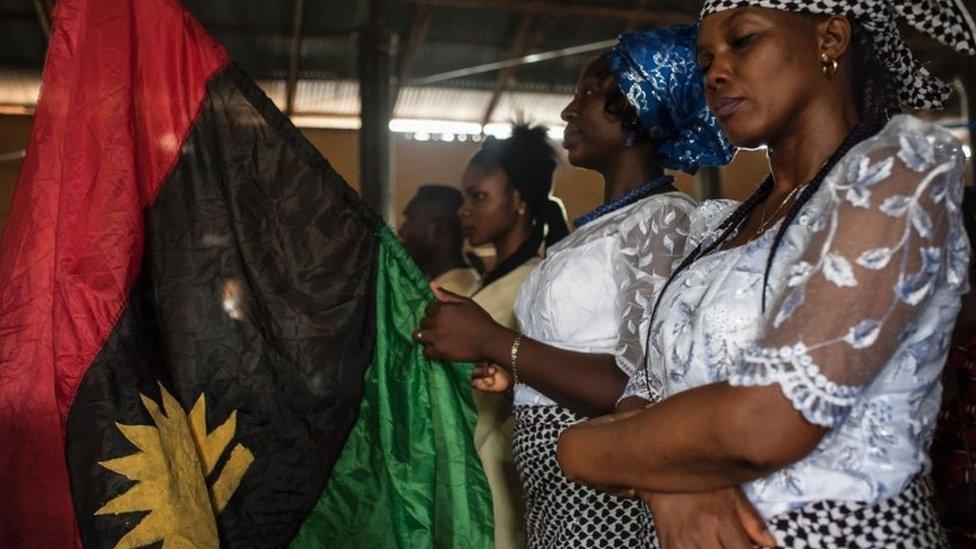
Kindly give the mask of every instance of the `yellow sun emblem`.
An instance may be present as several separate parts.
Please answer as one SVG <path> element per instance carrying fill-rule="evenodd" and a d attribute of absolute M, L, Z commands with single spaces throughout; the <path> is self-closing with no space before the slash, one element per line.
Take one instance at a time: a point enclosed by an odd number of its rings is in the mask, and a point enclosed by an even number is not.
<path fill-rule="evenodd" d="M 161 541 L 164 547 L 217 547 L 219 543 L 215 518 L 225 507 L 254 459 L 253 454 L 240 443 L 235 445 L 215 481 L 208 488 L 205 477 L 210 474 L 236 434 L 236 411 L 232 412 L 227 420 L 211 432 L 207 431 L 205 397 L 201 394 L 188 416 L 173 396 L 160 385 L 161 399 L 165 416 L 156 402 L 144 395 L 139 395 L 156 426 L 115 424 L 120 431 L 139 451 L 128 456 L 99 462 L 106 468 L 136 482 L 129 490 L 115 497 L 97 511 L 96 515 L 117 514 L 150 511 L 115 546 L 120 549 L 142 546 Z"/>

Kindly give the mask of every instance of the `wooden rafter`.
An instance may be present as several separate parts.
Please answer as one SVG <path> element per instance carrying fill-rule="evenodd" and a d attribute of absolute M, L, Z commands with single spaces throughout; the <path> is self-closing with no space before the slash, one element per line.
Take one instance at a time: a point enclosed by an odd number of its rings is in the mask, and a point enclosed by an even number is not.
<path fill-rule="evenodd" d="M 639 16 L 645 9 L 648 3 L 648 0 L 638 0 L 630 15 L 627 19 L 627 23 L 625 28 L 625 32 L 629 32 L 634 30 L 642 23 L 639 20 Z"/>
<path fill-rule="evenodd" d="M 412 18 L 407 34 L 405 44 L 399 59 L 396 71 L 396 85 L 394 97 L 394 106 L 402 83 L 408 81 L 412 76 L 416 61 L 425 41 L 432 17 L 432 11 L 428 4 L 418 4 Z"/>
<path fill-rule="evenodd" d="M 530 2 L 523 0 L 396 0 L 403 3 L 420 3 L 435 6 L 503 10 L 554 16 L 561 16 L 583 18 L 635 19 L 639 23 L 665 25 L 692 22 L 695 18 L 698 12 L 690 7 L 687 11 L 665 10 L 639 10 L 597 5 L 570 4 L 553 0 L 541 0 Z"/>
<path fill-rule="evenodd" d="M 258 36 L 279 39 L 289 39 L 292 35 L 291 29 L 285 29 L 278 27 L 263 26 L 258 24 L 214 24 L 202 22 L 208 31 L 215 34 L 226 34 Z M 357 40 L 360 32 L 358 28 L 333 32 L 303 33 L 302 38 L 303 43 L 316 41 L 323 42 L 353 42 Z M 30 11 L 18 11 L 0 8 L 0 21 L 28 21 L 37 19 L 36 10 Z M 54 13 L 49 8 L 47 14 Z M 43 3 L 49 6 L 49 1 Z"/>
<path fill-rule="evenodd" d="M 521 14 L 512 42 L 510 57 L 515 58 L 527 55 L 538 49 L 546 33 L 552 26 L 553 18 L 540 19 L 527 12 Z M 491 119 L 503 94 L 515 86 L 518 66 L 503 68 L 498 73 L 491 98 L 482 118 L 482 124 L 487 124 Z"/>
<path fill-rule="evenodd" d="M 611 47 L 616 43 L 616 39 L 609 39 L 543 52 L 535 53 L 520 57 L 474 66 L 466 67 L 413 79 L 410 83 L 419 86 L 430 85 L 460 78 L 466 78 L 478 74 L 497 71 L 507 68 L 531 64 L 598 51 Z"/>
<path fill-rule="evenodd" d="M 47 40 L 50 40 L 51 34 L 51 20 L 49 8 L 42 0 L 33 0 L 33 4 L 38 22 L 44 35 Z"/>
<path fill-rule="evenodd" d="M 208 31 L 215 34 L 243 35 L 254 36 L 259 36 L 281 40 L 286 39 L 290 40 L 293 34 L 291 30 L 286 31 L 253 25 L 238 25 L 204 24 Z M 353 29 L 344 31 L 311 33 L 302 31 L 302 43 L 317 42 L 329 43 L 346 42 L 354 42 L 358 40 L 360 33 L 360 29 Z"/>
<path fill-rule="evenodd" d="M 297 90 L 297 84 L 299 72 L 299 65 L 301 49 L 302 34 L 302 30 L 304 19 L 304 0 L 295 0 L 294 5 L 292 25 L 292 31 L 289 52 L 289 63 L 286 84 L 286 101 L 285 112 L 286 116 L 291 116 L 294 112 L 294 103 Z"/>

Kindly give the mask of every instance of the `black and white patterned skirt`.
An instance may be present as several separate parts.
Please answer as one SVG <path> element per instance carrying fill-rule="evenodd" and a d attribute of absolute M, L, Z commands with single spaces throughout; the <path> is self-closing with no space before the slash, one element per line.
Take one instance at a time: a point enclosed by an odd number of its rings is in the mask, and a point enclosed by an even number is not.
<path fill-rule="evenodd" d="M 556 448 L 559 434 L 566 428 L 586 418 L 558 406 L 517 406 L 515 410 L 514 457 L 523 489 L 526 530 L 526 543 L 529 548 L 657 548 L 651 516 L 646 506 L 640 500 L 624 500 L 567 480 L 559 470 L 556 458 Z"/>
<path fill-rule="evenodd" d="M 948 548 L 948 542 L 929 499 L 929 493 L 921 479 L 917 479 L 897 496 L 875 503 L 824 501 L 811 503 L 797 509 L 773 517 L 767 522 L 780 547 L 804 549 L 865 548 Z"/>
<path fill-rule="evenodd" d="M 555 454 L 559 434 L 566 428 L 586 418 L 558 406 L 517 406 L 515 410 L 514 456 L 523 489 L 527 546 L 531 548 L 658 548 L 651 515 L 641 501 L 619 499 L 588 487 L 568 481 L 559 470 Z M 928 497 L 930 492 L 919 478 L 898 495 L 877 503 L 826 501 L 815 502 L 773 517 L 766 522 L 781 548 L 805 549 L 876 548 L 948 548 L 947 540 Z"/>

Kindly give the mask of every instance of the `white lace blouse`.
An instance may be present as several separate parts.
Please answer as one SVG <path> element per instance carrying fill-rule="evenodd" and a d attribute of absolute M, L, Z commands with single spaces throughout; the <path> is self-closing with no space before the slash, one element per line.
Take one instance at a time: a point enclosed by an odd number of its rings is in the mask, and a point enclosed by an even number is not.
<path fill-rule="evenodd" d="M 898 494 L 914 476 L 929 469 L 928 451 L 941 398 L 940 378 L 962 294 L 968 290 L 967 267 L 971 253 L 961 214 L 963 154 L 957 141 L 944 129 L 909 116 L 897 116 L 877 136 L 856 146 L 832 171 L 790 227 L 771 267 L 765 315 L 760 311 L 763 276 L 775 229 L 745 245 L 708 254 L 677 275 L 665 292 L 652 328 L 648 376 L 634 375 L 627 393 L 669 396 L 694 387 L 725 380 L 735 386 L 778 385 L 792 404 L 808 421 L 831 429 L 813 453 L 799 462 L 743 487 L 759 511 L 767 518 L 816 500 L 875 501 Z"/>
<path fill-rule="evenodd" d="M 689 214 L 697 204 L 684 193 L 670 192 L 651 196 L 591 221 L 549 249 L 546 258 L 524 282 L 516 301 L 515 313 L 523 335 L 556 347 L 580 352 L 616 354 L 618 366 L 629 375 L 644 364 L 644 342 L 639 333 L 646 333 L 646 310 L 675 265 L 684 256 L 688 234 Z M 555 405 L 553 401 L 527 385 L 519 383 L 515 389 L 515 405 Z M 637 325 L 645 322 L 643 331 Z"/>

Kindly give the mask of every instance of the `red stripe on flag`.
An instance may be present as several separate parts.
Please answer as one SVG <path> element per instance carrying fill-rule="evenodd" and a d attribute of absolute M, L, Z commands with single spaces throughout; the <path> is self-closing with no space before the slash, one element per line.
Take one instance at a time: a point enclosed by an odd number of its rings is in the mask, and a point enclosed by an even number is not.
<path fill-rule="evenodd" d="M 229 61 L 226 53 L 175 0 L 59 0 L 56 11 L 55 26 L 46 61 L 42 88 L 29 144 L 0 249 L 0 503 L 0 547 L 80 547 L 64 456 L 64 422 L 80 381 L 118 319 L 141 263 L 144 237 L 143 214 L 178 159 L 181 146 L 206 95 L 206 80 Z"/>

